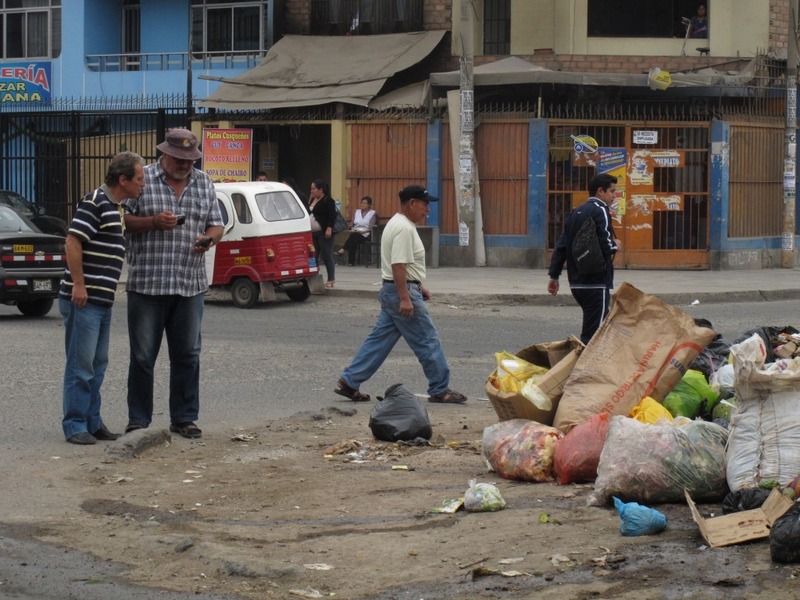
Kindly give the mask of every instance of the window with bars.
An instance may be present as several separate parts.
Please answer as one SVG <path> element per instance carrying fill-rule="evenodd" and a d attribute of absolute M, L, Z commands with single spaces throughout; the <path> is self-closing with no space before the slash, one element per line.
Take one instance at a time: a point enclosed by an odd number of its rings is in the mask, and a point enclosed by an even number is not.
<path fill-rule="evenodd" d="M 196 53 L 257 52 L 264 52 L 269 49 L 267 19 L 267 2 L 247 0 L 242 1 L 228 0 L 192 0 L 192 51 Z"/>
<path fill-rule="evenodd" d="M 484 0 L 483 39 L 483 53 L 487 55 L 506 55 L 510 54 L 510 43 L 511 21 L 510 0 Z"/>
<path fill-rule="evenodd" d="M 56 58 L 60 55 L 61 45 L 61 0 L 0 0 L 0 59 Z"/>
<path fill-rule="evenodd" d="M 125 0 L 123 4 L 122 23 L 122 52 L 126 55 L 123 59 L 125 70 L 137 70 L 141 67 L 139 54 L 141 50 L 141 17 L 139 0 Z"/>
<path fill-rule="evenodd" d="M 311 0 L 311 35 L 362 35 L 411 32 L 423 30 L 423 0 Z"/>

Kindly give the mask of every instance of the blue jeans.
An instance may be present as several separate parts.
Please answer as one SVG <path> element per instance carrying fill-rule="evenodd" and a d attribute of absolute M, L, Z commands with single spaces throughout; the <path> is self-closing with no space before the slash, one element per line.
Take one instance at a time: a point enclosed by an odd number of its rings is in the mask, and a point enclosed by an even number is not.
<path fill-rule="evenodd" d="M 77 308 L 69 299 L 59 298 L 59 310 L 63 317 L 65 330 L 65 346 L 66 360 L 63 385 L 63 414 L 62 427 L 66 439 L 78 433 L 86 432 L 93 433 L 102 428 L 103 422 L 100 416 L 101 400 L 100 391 L 109 360 L 109 342 L 112 310 L 111 305 L 103 306 L 88 303 L 82 308 Z"/>
<path fill-rule="evenodd" d="M 169 397 L 170 422 L 174 424 L 195 421 L 199 413 L 199 384 L 201 337 L 201 326 L 204 304 L 203 293 L 190 297 L 175 295 L 157 296 L 128 292 L 128 324 L 130 344 L 130 359 L 128 379 L 128 425 L 149 426 L 152 420 L 153 410 L 154 368 L 158 356 L 164 333 L 166 333 L 170 364 Z"/>
<path fill-rule="evenodd" d="M 449 386 L 450 372 L 437 331 L 431 319 L 427 305 L 422 296 L 420 285 L 407 283 L 414 310 L 413 316 L 409 318 L 399 314 L 400 299 L 394 284 L 385 282 L 380 290 L 379 299 L 381 310 L 376 324 L 357 352 L 351 364 L 343 372 L 341 377 L 348 386 L 357 389 L 380 368 L 401 336 L 403 337 L 416 356 L 422 366 L 428 382 L 428 395 L 436 395 L 446 392 Z"/>

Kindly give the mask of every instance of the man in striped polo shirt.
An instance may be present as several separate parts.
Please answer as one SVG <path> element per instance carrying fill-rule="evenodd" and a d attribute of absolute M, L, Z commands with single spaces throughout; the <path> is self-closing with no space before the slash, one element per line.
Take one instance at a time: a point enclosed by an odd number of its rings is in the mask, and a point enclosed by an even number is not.
<path fill-rule="evenodd" d="M 109 358 L 109 341 L 112 307 L 124 260 L 125 247 L 121 200 L 139 197 L 144 187 L 144 160 L 137 154 L 123 151 L 110 161 L 104 184 L 81 200 L 66 237 L 66 255 L 67 267 L 60 287 L 59 308 L 64 320 L 66 360 L 63 389 L 63 430 L 67 442 L 80 445 L 94 444 L 99 440 L 114 440 L 120 436 L 109 431 L 100 417 L 101 397 L 100 390 Z"/>

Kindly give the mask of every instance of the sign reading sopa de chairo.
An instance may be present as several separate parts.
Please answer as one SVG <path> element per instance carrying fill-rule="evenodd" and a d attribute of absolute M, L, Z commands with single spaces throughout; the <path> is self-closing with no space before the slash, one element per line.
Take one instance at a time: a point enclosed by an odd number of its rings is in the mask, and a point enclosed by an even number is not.
<path fill-rule="evenodd" d="M 23 63 L 0 63 L 0 105 L 33 103 L 34 104 L 49 104 L 51 100 L 51 64 L 47 62 L 25 62 Z"/>
<path fill-rule="evenodd" d="M 658 143 L 658 131 L 652 130 L 633 130 L 633 143 L 636 144 L 649 145 L 653 145 Z"/>

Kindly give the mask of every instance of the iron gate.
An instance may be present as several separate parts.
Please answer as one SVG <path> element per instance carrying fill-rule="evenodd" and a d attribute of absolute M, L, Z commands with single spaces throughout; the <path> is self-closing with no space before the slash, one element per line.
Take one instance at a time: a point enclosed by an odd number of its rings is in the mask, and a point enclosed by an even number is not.
<path fill-rule="evenodd" d="M 583 203 L 588 197 L 588 181 L 597 172 L 607 172 L 618 177 L 614 224 L 616 234 L 622 243 L 614 264 L 622 268 L 664 268 L 709 269 L 709 126 L 705 123 L 598 123 L 550 121 L 548 155 L 548 249 L 552 250 L 569 211 Z"/>
<path fill-rule="evenodd" d="M 51 111 L 0 113 L 0 137 L 2 152 L 0 156 L 0 188 L 17 192 L 50 214 L 70 221 L 74 207 L 79 199 L 103 182 L 109 160 L 120 151 L 132 151 L 141 154 L 148 163 L 156 159 L 156 144 L 164 139 L 164 131 L 170 127 L 183 127 L 187 125 L 187 109 L 158 109 L 110 112 L 96 111 Z"/>

